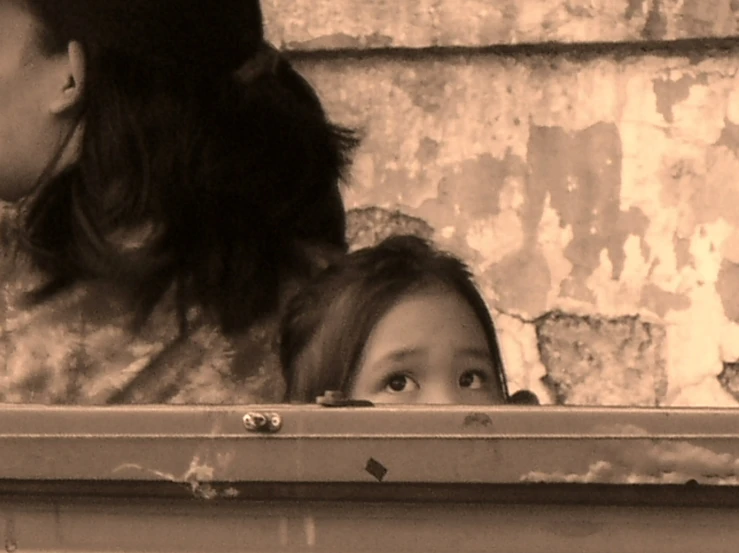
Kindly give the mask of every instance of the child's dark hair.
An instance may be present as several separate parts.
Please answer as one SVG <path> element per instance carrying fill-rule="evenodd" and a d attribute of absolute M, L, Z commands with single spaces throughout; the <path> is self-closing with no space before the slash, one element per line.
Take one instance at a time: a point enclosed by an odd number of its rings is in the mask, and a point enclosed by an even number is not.
<path fill-rule="evenodd" d="M 330 122 L 313 88 L 285 58 L 266 45 L 244 45 L 245 53 L 261 47 L 239 76 L 230 65 L 215 71 L 195 62 L 175 60 L 176 51 L 161 59 L 133 50 L 139 58 L 94 32 L 83 10 L 73 18 L 60 0 L 28 0 L 28 6 L 44 25 L 42 43 L 49 51 L 62 50 L 70 40 L 81 40 L 86 56 L 85 90 L 79 113 L 84 129 L 79 161 L 61 174 L 42 177 L 36 190 L 20 205 L 19 240 L 34 262 L 48 277 L 47 285 L 33 293 L 31 300 L 41 302 L 80 280 L 102 278 L 121 284 L 139 303 L 135 326 L 141 326 L 167 290 L 176 286 L 180 324 L 186 333 L 185 313 L 190 305 L 203 306 L 225 332 L 241 331 L 277 308 L 283 278 L 309 277 L 313 267 L 303 245 L 346 251 L 344 209 L 339 187 L 357 142 L 354 132 Z M 113 238 L 119 231 L 140 231 L 142 227 L 150 230 L 144 243 L 128 250 Z M 255 41 L 261 40 L 258 2 L 239 1 L 246 7 L 251 4 Z M 111 16 L 106 19 L 132 50 L 137 46 Z M 119 1 L 121 13 L 127 14 L 125 2 Z M 219 4 L 201 4 L 215 11 Z M 136 1 L 143 11 L 148 2 Z M 193 53 L 204 47 L 193 45 Z"/>
<path fill-rule="evenodd" d="M 280 355 L 287 387 L 287 399 L 292 402 L 311 403 L 329 389 L 348 393 L 364 346 L 372 330 L 388 310 L 404 295 L 439 285 L 460 295 L 471 307 L 483 328 L 504 398 L 508 398 L 503 364 L 492 318 L 467 266 L 455 256 L 438 250 L 427 241 L 416 236 L 398 235 L 386 239 L 377 245 L 355 251 L 329 267 L 295 296 L 289 304 L 283 317 L 280 335 Z"/>

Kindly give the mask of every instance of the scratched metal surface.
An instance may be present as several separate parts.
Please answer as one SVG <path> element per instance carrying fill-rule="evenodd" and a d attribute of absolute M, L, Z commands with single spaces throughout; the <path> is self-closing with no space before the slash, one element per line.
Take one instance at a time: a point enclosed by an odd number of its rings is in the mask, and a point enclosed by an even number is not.
<path fill-rule="evenodd" d="M 138 501 L 0 501 L 0 526 L 8 552 L 158 552 L 337 552 L 344 553 L 441 552 L 572 553 L 613 553 L 675 552 L 696 553 L 733 552 L 739 533 L 735 511 L 700 508 L 675 509 L 541 505 L 398 504 L 333 502 L 325 503 L 260 502 L 237 504 L 211 504 L 203 502 Z"/>
<path fill-rule="evenodd" d="M 238 490 L 229 486 L 209 491 L 209 483 L 275 482 L 280 483 L 437 483 L 518 484 L 522 483 L 673 484 L 693 483 L 716 486 L 735 486 L 739 481 L 739 411 L 708 409 L 585 408 L 553 407 L 417 407 L 327 408 L 316 406 L 261 405 L 221 407 L 82 408 L 2 407 L 0 414 L 0 480 L 165 482 L 183 484 L 205 496 L 237 496 Z M 242 418 L 249 412 L 277 413 L 283 424 L 277 433 L 248 432 Z"/>

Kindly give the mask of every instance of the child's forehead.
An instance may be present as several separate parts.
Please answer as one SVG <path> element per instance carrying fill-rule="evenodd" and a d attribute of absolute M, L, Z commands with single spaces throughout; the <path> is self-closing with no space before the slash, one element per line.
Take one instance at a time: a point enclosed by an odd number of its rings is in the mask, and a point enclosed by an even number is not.
<path fill-rule="evenodd" d="M 475 318 L 477 318 L 475 306 L 471 300 L 460 290 L 448 283 L 437 279 L 431 279 L 419 282 L 407 288 L 404 292 L 397 294 L 391 304 L 390 310 L 402 304 L 411 305 L 416 305 L 420 308 L 425 307 L 432 307 L 442 304 L 452 305 L 461 310 L 468 310 L 475 314 Z"/>
<path fill-rule="evenodd" d="M 385 349 L 395 347 L 402 349 L 414 348 L 418 349 L 438 343 L 445 343 L 457 340 L 462 348 L 470 349 L 481 344 L 487 345 L 487 338 L 483 325 L 471 305 L 460 294 L 445 288 L 426 288 L 399 297 L 388 310 L 378 318 L 368 340 L 367 346 L 381 346 Z"/>

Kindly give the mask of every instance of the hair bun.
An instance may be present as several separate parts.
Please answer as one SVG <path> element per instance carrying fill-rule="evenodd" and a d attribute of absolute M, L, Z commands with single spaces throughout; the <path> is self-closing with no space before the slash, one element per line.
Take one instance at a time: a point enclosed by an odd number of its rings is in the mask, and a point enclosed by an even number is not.
<path fill-rule="evenodd" d="M 272 45 L 265 41 L 260 46 L 256 52 L 239 68 L 239 76 L 243 82 L 251 82 L 256 80 L 265 75 L 276 75 L 278 70 L 278 66 L 283 59 L 279 51 Z"/>

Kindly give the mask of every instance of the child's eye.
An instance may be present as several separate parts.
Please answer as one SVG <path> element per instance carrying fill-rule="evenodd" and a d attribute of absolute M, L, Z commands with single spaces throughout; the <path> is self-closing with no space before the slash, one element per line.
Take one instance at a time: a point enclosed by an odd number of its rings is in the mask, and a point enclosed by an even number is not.
<path fill-rule="evenodd" d="M 487 380 L 487 376 L 484 372 L 477 370 L 470 370 L 462 374 L 459 379 L 459 384 L 461 388 L 476 389 L 482 388 Z"/>
<path fill-rule="evenodd" d="M 418 387 L 415 381 L 407 375 L 398 374 L 390 377 L 386 380 L 385 389 L 392 393 L 396 393 L 407 392 L 417 388 Z"/>

